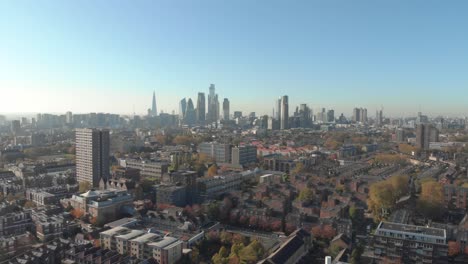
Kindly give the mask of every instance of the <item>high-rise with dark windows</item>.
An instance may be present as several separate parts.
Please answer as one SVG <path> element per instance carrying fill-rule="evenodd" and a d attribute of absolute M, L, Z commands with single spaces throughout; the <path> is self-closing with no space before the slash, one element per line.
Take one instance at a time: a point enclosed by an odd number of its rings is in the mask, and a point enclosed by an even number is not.
<path fill-rule="evenodd" d="M 226 98 L 224 98 L 223 105 L 223 119 L 225 120 L 229 120 L 230 116 L 230 103 L 228 99 Z"/>
<path fill-rule="evenodd" d="M 289 116 L 289 111 L 288 96 L 286 95 L 281 98 L 281 111 L 280 124 L 280 128 L 281 130 L 290 128 L 289 127 L 289 122 L 288 124 Z"/>
<path fill-rule="evenodd" d="M 110 143 L 108 130 L 104 130 L 84 128 L 85 129 L 76 129 L 76 173 L 78 182 L 88 182 L 94 187 L 99 187 L 99 183 L 101 179 L 106 182 L 109 176 L 109 153 Z"/>
<path fill-rule="evenodd" d="M 201 124 L 205 122 L 206 112 L 205 94 L 200 92 L 198 95 L 197 101 L 196 112 L 197 122 Z"/>

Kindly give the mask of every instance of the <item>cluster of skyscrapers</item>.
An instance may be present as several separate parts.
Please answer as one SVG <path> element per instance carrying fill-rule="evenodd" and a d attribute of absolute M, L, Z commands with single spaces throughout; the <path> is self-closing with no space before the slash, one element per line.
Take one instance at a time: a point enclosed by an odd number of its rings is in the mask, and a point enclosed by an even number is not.
<path fill-rule="evenodd" d="M 179 121 L 181 124 L 192 125 L 198 124 L 201 125 L 215 123 L 220 120 L 220 105 L 219 101 L 218 96 L 215 91 L 215 85 L 211 84 L 209 88 L 208 100 L 206 103 L 205 93 L 199 91 L 196 106 L 196 108 L 191 98 L 184 98 L 180 101 L 179 106 Z M 223 102 L 223 112 L 222 116 L 223 120 L 229 120 L 230 116 L 230 102 L 226 97 Z"/>

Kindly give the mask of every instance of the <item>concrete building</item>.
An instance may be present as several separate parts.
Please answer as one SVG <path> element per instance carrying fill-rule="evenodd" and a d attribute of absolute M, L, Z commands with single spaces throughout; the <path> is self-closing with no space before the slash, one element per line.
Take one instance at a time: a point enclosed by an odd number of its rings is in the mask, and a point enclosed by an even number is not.
<path fill-rule="evenodd" d="M 10 236 L 22 234 L 26 232 L 31 230 L 32 224 L 31 211 L 22 211 L 24 212 L 9 213 L 0 217 L 0 236 Z"/>
<path fill-rule="evenodd" d="M 34 224 L 35 232 L 38 239 L 42 241 L 50 241 L 56 238 L 61 238 L 66 226 L 66 222 L 63 216 L 59 215 L 55 215 L 49 216 L 44 212 L 40 211 L 35 211 L 32 215 L 32 219 Z"/>
<path fill-rule="evenodd" d="M 182 254 L 182 241 L 178 240 L 177 238 L 165 236 L 161 241 L 149 243 L 148 246 L 153 249 L 153 257 L 157 263 L 166 264 L 172 264 L 177 262 L 181 258 Z"/>
<path fill-rule="evenodd" d="M 219 163 L 231 163 L 231 150 L 232 146 L 230 144 L 226 144 L 214 142 L 205 142 L 200 144 L 199 143 L 199 147 L 198 152 L 206 155 L 210 158 Z"/>
<path fill-rule="evenodd" d="M 230 118 L 230 103 L 228 99 L 226 98 L 224 98 L 223 105 L 223 120 L 229 120 Z"/>
<path fill-rule="evenodd" d="M 76 173 L 78 182 L 88 182 L 94 187 L 98 187 L 101 179 L 105 181 L 109 178 L 109 151 L 110 145 L 109 132 L 108 130 L 88 129 L 76 129 Z"/>
<path fill-rule="evenodd" d="M 354 108 L 353 110 L 353 114 L 352 121 L 355 122 L 355 123 L 360 122 L 361 115 L 360 112 L 360 108 Z"/>
<path fill-rule="evenodd" d="M 100 243 L 102 248 L 105 249 L 117 251 L 120 255 L 129 255 L 138 259 L 142 260 L 154 258 L 157 263 L 172 264 L 177 262 L 182 256 L 182 250 L 183 242 L 176 238 L 152 233 L 148 233 L 140 230 L 134 230 L 124 227 L 119 226 L 100 233 Z"/>
<path fill-rule="evenodd" d="M 289 118 L 289 108 L 288 97 L 289 96 L 285 95 L 281 98 L 281 111 L 280 124 L 280 128 L 281 130 L 288 129 L 289 127 L 289 122 L 288 124 Z"/>
<path fill-rule="evenodd" d="M 335 122 L 335 117 L 334 110 L 332 109 L 330 110 L 328 110 L 327 115 L 327 120 L 325 121 L 330 122 Z"/>
<path fill-rule="evenodd" d="M 244 165 L 252 163 L 255 163 L 257 160 L 257 150 L 256 146 L 250 145 L 246 145 L 242 146 L 234 147 L 232 149 L 231 160 L 232 158 L 232 164 L 237 165 Z"/>
<path fill-rule="evenodd" d="M 198 179 L 197 182 L 198 186 L 197 191 L 198 191 L 198 195 L 202 200 L 213 199 L 217 198 L 221 195 L 229 192 L 235 190 L 239 189 L 243 181 L 243 178 L 241 174 L 236 173 L 232 174 L 223 176 L 216 176 L 212 178 L 206 178 Z"/>
<path fill-rule="evenodd" d="M 265 259 L 257 263 L 260 264 L 288 264 L 301 263 L 300 261 L 309 251 L 313 246 L 312 238 L 311 234 L 303 229 L 298 229 L 289 235 L 289 236 L 285 242 Z"/>
<path fill-rule="evenodd" d="M 21 125 L 20 120 L 12 120 L 11 123 L 11 132 L 15 135 L 17 135 L 21 133 Z"/>
<path fill-rule="evenodd" d="M 140 179 L 153 179 L 157 181 L 161 181 L 163 175 L 168 172 L 169 164 L 170 163 L 147 160 L 127 159 L 125 160 L 121 160 L 120 163 L 124 167 L 129 168 L 136 169 L 140 171 Z"/>
<path fill-rule="evenodd" d="M 183 207 L 187 205 L 187 187 L 182 185 L 176 186 L 178 185 L 168 185 L 162 184 L 156 186 L 156 203 L 159 204 L 175 205 L 176 206 Z"/>
<path fill-rule="evenodd" d="M 185 119 L 186 112 L 187 106 L 187 101 L 184 97 L 179 103 L 179 119 L 180 121 L 184 121 Z"/>
<path fill-rule="evenodd" d="M 405 142 L 405 131 L 401 128 L 400 128 L 396 130 L 396 140 L 398 143 L 402 143 Z"/>
<path fill-rule="evenodd" d="M 215 92 L 215 86 L 214 84 L 210 84 L 209 90 L 208 101 L 208 106 L 207 121 L 210 122 L 217 122 L 219 118 L 219 103 L 218 96 Z"/>
<path fill-rule="evenodd" d="M 416 130 L 416 147 L 417 147 L 423 150 L 428 150 L 430 145 L 430 142 L 438 142 L 439 140 L 439 133 L 437 129 L 431 124 L 424 123 L 422 124 L 417 125 Z"/>
<path fill-rule="evenodd" d="M 197 104 L 196 108 L 197 118 L 197 122 L 200 124 L 204 124 L 206 119 L 206 109 L 205 94 L 200 92 L 199 94 L 198 92 Z"/>
<path fill-rule="evenodd" d="M 105 190 L 95 191 L 91 190 L 79 195 L 74 195 L 70 198 L 61 200 L 62 205 L 66 208 L 70 205 L 74 208 L 82 210 L 83 213 L 88 214 L 95 219 L 97 223 L 105 223 L 113 221 L 120 217 L 124 213 L 129 214 L 133 213 L 133 198 L 126 190 Z"/>
<path fill-rule="evenodd" d="M 58 200 L 56 196 L 55 195 L 48 192 L 42 190 L 28 189 L 27 188 L 25 198 L 33 202 L 37 205 L 42 206 L 54 204 L 58 202 Z"/>
<path fill-rule="evenodd" d="M 437 228 L 410 225 L 387 222 L 381 222 L 378 226 L 374 234 L 373 243 L 374 254 L 377 259 L 383 260 L 384 258 L 390 261 L 389 263 L 448 263 L 447 257 L 448 248 L 446 230 Z"/>

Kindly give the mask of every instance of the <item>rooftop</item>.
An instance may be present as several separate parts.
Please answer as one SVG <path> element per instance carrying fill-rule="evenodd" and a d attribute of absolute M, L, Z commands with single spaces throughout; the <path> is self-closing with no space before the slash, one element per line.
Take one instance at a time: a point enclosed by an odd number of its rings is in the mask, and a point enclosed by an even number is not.
<path fill-rule="evenodd" d="M 178 239 L 173 237 L 164 237 L 164 239 L 160 241 L 147 244 L 150 246 L 152 246 L 160 248 L 164 248 L 177 241 L 178 241 Z"/>
<path fill-rule="evenodd" d="M 379 225 L 378 230 L 383 229 L 387 230 L 403 232 L 419 234 L 433 236 L 440 237 L 445 239 L 446 237 L 446 231 L 443 229 L 421 226 L 409 225 L 396 223 L 386 222 L 381 222 Z"/>
<path fill-rule="evenodd" d="M 147 233 L 131 240 L 131 242 L 145 243 L 149 241 L 151 241 L 157 238 L 160 238 L 160 236 L 156 234 L 152 233 Z"/>

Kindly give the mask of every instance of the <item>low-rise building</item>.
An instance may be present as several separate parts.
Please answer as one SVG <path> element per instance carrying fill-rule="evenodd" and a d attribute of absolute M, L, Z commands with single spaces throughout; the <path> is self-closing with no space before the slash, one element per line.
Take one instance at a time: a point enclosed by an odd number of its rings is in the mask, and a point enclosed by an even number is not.
<path fill-rule="evenodd" d="M 26 199 L 31 201 L 35 203 L 37 205 L 43 206 L 53 204 L 57 202 L 56 196 L 48 192 L 42 190 L 28 189 L 26 191 Z"/>
<path fill-rule="evenodd" d="M 204 142 L 198 145 L 198 152 L 207 156 L 217 163 L 230 163 L 231 161 L 231 150 L 232 146 L 230 144 L 226 144 L 215 142 Z"/>
<path fill-rule="evenodd" d="M 254 163 L 257 161 L 257 147 L 252 145 L 242 145 L 244 146 L 240 146 L 232 148 L 232 164 L 237 165 L 245 165 L 249 164 Z"/>
<path fill-rule="evenodd" d="M 141 179 L 153 179 L 157 181 L 161 181 L 163 174 L 168 173 L 169 163 L 165 162 L 162 162 L 147 160 L 127 159 L 120 162 L 122 166 L 128 168 L 137 169 L 140 171 L 140 175 Z"/>
<path fill-rule="evenodd" d="M 60 238 L 62 235 L 66 225 L 66 222 L 63 216 L 59 215 L 55 215 L 49 216 L 45 213 L 40 211 L 36 211 L 32 213 L 32 218 L 34 225 L 34 227 L 37 238 L 42 241 L 48 241 L 52 240 L 56 238 Z"/>
<path fill-rule="evenodd" d="M 25 211 L 21 212 L 17 212 L 9 213 L 0 217 L 0 236 L 11 236 L 25 233 L 26 231 L 30 231 L 32 226 L 32 220 L 30 211 Z"/>
<path fill-rule="evenodd" d="M 168 204 L 183 207 L 187 205 L 187 187 L 182 185 L 157 185 L 156 188 L 156 203 L 159 204 Z"/>
<path fill-rule="evenodd" d="M 448 263 L 448 250 L 446 230 L 437 228 L 411 225 L 387 222 L 381 222 L 374 233 L 373 244 L 374 255 L 377 259 L 390 261 L 390 263 Z"/>
<path fill-rule="evenodd" d="M 141 260 L 153 258 L 159 263 L 172 264 L 178 261 L 182 256 L 182 250 L 183 242 L 175 237 L 165 236 L 159 234 L 130 229 L 125 227 L 120 226 L 100 233 L 101 248 L 104 249 L 115 251 L 122 255 L 128 255 Z"/>
<path fill-rule="evenodd" d="M 101 190 L 97 191 L 91 190 L 87 192 L 79 195 L 74 195 L 69 199 L 62 199 L 61 202 L 64 207 L 72 206 L 73 208 L 81 210 L 92 217 L 96 223 L 107 223 L 116 220 L 122 213 L 133 214 L 133 198 L 126 190 Z"/>
<path fill-rule="evenodd" d="M 199 196 L 202 200 L 207 199 L 212 199 L 224 194 L 233 190 L 239 189 L 243 181 L 242 175 L 239 173 L 236 173 L 223 176 L 215 176 L 212 178 L 203 178 L 197 180 L 198 185 L 197 189 L 199 194 Z"/>
<path fill-rule="evenodd" d="M 291 264 L 298 263 L 309 251 L 313 247 L 312 240 L 312 235 L 303 229 L 298 229 L 289 235 L 288 239 L 277 249 L 272 253 L 265 259 L 259 262 L 259 264 Z"/>

